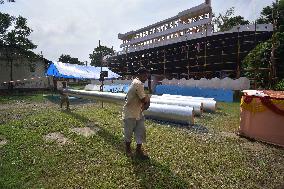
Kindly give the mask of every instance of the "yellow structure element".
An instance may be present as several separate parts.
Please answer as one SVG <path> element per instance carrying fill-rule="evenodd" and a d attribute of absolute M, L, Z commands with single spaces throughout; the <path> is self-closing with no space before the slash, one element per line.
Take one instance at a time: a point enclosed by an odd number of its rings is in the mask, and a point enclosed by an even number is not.
<path fill-rule="evenodd" d="M 268 108 L 263 104 L 262 103 L 259 98 L 252 98 L 252 101 L 250 103 L 246 103 L 244 99 L 245 97 L 243 96 L 241 100 L 241 108 L 242 108 L 253 113 L 263 112 L 267 110 Z M 284 109 L 284 100 L 271 99 L 271 102 L 280 109 Z"/>

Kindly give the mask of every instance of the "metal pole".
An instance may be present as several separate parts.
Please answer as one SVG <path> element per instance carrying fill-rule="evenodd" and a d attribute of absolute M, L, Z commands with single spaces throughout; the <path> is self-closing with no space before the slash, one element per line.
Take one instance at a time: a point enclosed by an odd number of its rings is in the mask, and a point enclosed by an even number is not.
<path fill-rule="evenodd" d="M 240 65 L 240 37 L 239 32 L 240 28 L 238 26 L 238 33 L 237 48 L 237 72 L 236 77 L 237 79 L 240 78 L 240 68 L 241 70 Z"/>
<path fill-rule="evenodd" d="M 207 25 L 206 23 L 206 28 L 205 35 L 206 33 L 205 38 L 205 44 L 204 49 L 205 47 L 204 58 L 204 67 L 208 66 L 207 65 Z"/>
<path fill-rule="evenodd" d="M 277 79 L 275 64 L 275 52 L 276 48 L 275 45 L 276 47 L 275 41 L 276 43 L 275 38 L 275 34 L 277 30 L 277 19 L 274 17 L 277 16 L 277 11 L 276 14 L 274 10 L 272 10 L 273 12 L 272 11 L 273 23 L 273 31 L 272 42 L 271 55 L 270 59 L 271 65 L 270 64 L 271 69 L 270 78 L 270 86 L 271 84 L 270 88 L 275 82 L 275 79 Z M 276 0 L 276 5 L 278 5 L 278 0 Z"/>
<path fill-rule="evenodd" d="M 164 78 L 166 74 L 165 68 L 166 70 L 166 53 L 165 55 L 166 51 L 164 48 L 164 63 L 163 67 L 164 65 L 163 70 Z"/>
<path fill-rule="evenodd" d="M 151 53 L 147 52 L 147 61 L 148 59 L 147 63 L 148 61 L 147 65 L 148 69 L 150 66 L 150 73 L 148 79 L 148 89 L 150 94 L 152 94 L 153 90 L 152 92 L 152 67 L 150 61 L 150 54 Z"/>
<path fill-rule="evenodd" d="M 189 51 L 188 53 L 189 49 L 188 44 L 186 47 L 186 53 L 187 65 L 188 79 L 190 79 L 190 73 L 189 64 L 190 66 L 189 57 Z"/>
<path fill-rule="evenodd" d="M 125 59 L 126 67 L 126 71 L 128 76 L 126 77 L 129 77 L 129 66 L 127 65 L 129 65 L 127 61 L 129 60 L 127 60 L 128 56 L 127 51 L 128 53 L 128 48 L 126 45 L 126 52 Z"/>
<path fill-rule="evenodd" d="M 100 59 L 101 69 L 100 74 L 101 84 L 100 91 L 103 92 L 103 84 L 104 86 L 103 81 L 103 77 L 101 77 L 102 73 L 102 59 L 103 59 L 101 50 L 100 39 L 99 41 L 99 45 L 100 57 L 101 55 Z M 103 101 L 101 101 L 101 105 L 102 109 L 104 106 L 103 105 Z"/>
<path fill-rule="evenodd" d="M 255 68 L 254 73 L 254 89 L 258 88 L 257 87 L 257 79 L 256 75 L 258 71 L 258 68 Z M 255 25 L 254 40 L 254 45 L 255 47 L 257 43 L 256 42 L 256 25 Z M 256 56 L 254 56 L 254 66 L 256 63 L 255 64 L 256 61 Z"/>

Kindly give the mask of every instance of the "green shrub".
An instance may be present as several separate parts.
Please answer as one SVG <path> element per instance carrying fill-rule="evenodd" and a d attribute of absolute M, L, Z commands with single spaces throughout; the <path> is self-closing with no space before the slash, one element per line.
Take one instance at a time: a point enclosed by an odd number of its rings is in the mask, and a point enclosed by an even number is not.
<path fill-rule="evenodd" d="M 284 79 L 283 79 L 277 83 L 274 88 L 274 90 L 280 91 L 284 91 Z"/>
<path fill-rule="evenodd" d="M 266 41 L 259 44 L 252 50 L 250 52 L 244 59 L 242 63 L 242 76 L 252 79 L 256 79 L 257 83 L 263 88 L 270 88 L 269 81 L 269 70 L 264 69 L 267 68 L 269 69 L 270 65 L 272 43 L 272 39 L 270 39 Z M 278 32 L 276 33 L 275 34 L 275 43 L 276 47 L 275 52 L 275 56 L 276 60 L 275 65 L 277 71 L 275 76 L 283 80 L 284 70 L 283 62 L 284 58 L 284 33 Z"/>

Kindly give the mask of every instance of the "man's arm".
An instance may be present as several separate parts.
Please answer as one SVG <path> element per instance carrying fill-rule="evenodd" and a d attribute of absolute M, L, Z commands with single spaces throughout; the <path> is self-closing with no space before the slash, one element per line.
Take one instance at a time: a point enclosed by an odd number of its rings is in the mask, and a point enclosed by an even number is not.
<path fill-rule="evenodd" d="M 142 105 L 142 110 L 145 110 L 149 108 L 150 104 L 150 100 L 149 96 L 145 94 L 144 87 L 143 85 L 137 85 L 136 88 L 136 92 L 139 97 L 141 102 L 142 102 L 143 106 Z"/>
<path fill-rule="evenodd" d="M 145 98 L 144 96 L 143 100 L 142 98 L 141 101 L 143 104 L 142 109 L 143 111 L 148 109 L 150 106 L 150 98 L 147 94 Z"/>
<path fill-rule="evenodd" d="M 150 102 L 150 99 L 148 95 L 145 95 L 145 97 L 141 99 L 142 104 L 143 103 L 147 103 Z"/>
<path fill-rule="evenodd" d="M 134 87 L 136 88 L 136 93 L 140 99 L 142 103 L 148 102 L 149 101 L 149 97 L 145 94 L 144 87 L 144 85 L 142 84 L 138 84 Z"/>

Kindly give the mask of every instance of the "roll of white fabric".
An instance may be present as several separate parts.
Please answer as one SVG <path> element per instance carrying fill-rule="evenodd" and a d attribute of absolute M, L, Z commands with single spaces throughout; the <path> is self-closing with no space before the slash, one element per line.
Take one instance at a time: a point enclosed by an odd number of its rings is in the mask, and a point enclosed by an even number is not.
<path fill-rule="evenodd" d="M 124 104 L 126 95 L 127 94 L 121 93 L 102 92 L 96 91 L 91 91 L 79 90 L 67 89 L 65 92 L 71 96 L 73 96 L 83 98 L 94 99 L 96 100 L 108 102 L 120 104 Z M 152 98 L 151 96 L 150 103 L 163 104 L 173 105 L 186 106 L 193 107 L 194 113 L 194 115 L 199 116 L 202 114 L 203 108 L 203 103 L 200 101 L 194 101 L 190 102 L 183 99 L 176 99 L 156 98 Z"/>
<path fill-rule="evenodd" d="M 100 85 L 89 84 L 85 86 L 84 90 L 89 91 L 99 91 L 100 89 Z"/>
<path fill-rule="evenodd" d="M 71 89 L 68 89 L 64 90 L 64 92 L 71 96 L 73 96 L 83 98 L 91 99 L 108 102 L 120 104 L 124 104 L 126 95 L 122 93 L 101 92 L 97 91 L 76 90 Z"/>
<path fill-rule="evenodd" d="M 159 98 L 177 101 L 194 102 L 202 102 L 203 104 L 203 111 L 206 112 L 215 112 L 217 109 L 217 105 L 216 101 L 212 98 L 196 97 L 188 96 L 174 95 L 170 95 L 166 94 L 166 95 L 159 96 L 155 95 L 155 97 L 153 94 L 151 98 Z"/>
<path fill-rule="evenodd" d="M 169 97 L 173 97 L 182 98 L 186 97 L 186 98 L 201 99 L 210 100 L 214 100 L 214 98 L 199 97 L 190 96 L 176 95 L 164 94 L 161 96 Z M 160 97 L 159 95 L 158 95 L 153 95 L 151 96 Z"/>
<path fill-rule="evenodd" d="M 199 116 L 202 114 L 203 108 L 203 103 L 200 101 L 191 102 L 182 100 L 174 99 L 161 98 L 152 98 L 151 96 L 150 101 L 150 103 L 161 104 L 176 105 L 180 106 L 184 106 L 193 107 L 194 113 L 194 115 Z"/>
<path fill-rule="evenodd" d="M 159 104 L 151 103 L 149 109 L 145 111 L 144 110 L 144 115 L 151 118 L 156 119 L 162 120 L 175 122 L 180 123 L 184 123 L 192 125 L 194 124 L 194 116 L 193 109 L 192 107 L 184 106 L 173 105 L 163 104 Z"/>
<path fill-rule="evenodd" d="M 164 104 L 157 104 L 152 102 L 148 110 L 144 111 L 145 115 L 155 119 L 160 119 L 162 120 L 175 122 L 179 123 L 194 124 L 194 116 L 195 112 L 193 107 L 185 106 L 186 105 L 181 106 L 173 104 L 172 105 Z M 71 96 L 79 97 L 82 98 L 93 99 L 108 102 L 120 104 L 124 104 L 126 95 L 122 93 L 117 93 L 103 92 L 93 91 L 77 90 L 68 89 L 64 90 L 64 92 Z"/>

